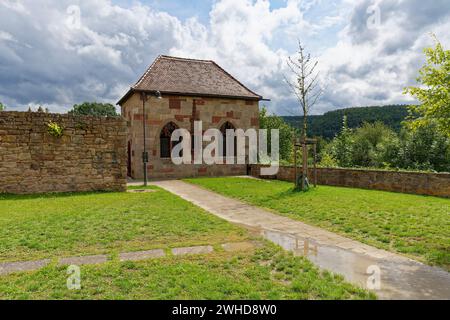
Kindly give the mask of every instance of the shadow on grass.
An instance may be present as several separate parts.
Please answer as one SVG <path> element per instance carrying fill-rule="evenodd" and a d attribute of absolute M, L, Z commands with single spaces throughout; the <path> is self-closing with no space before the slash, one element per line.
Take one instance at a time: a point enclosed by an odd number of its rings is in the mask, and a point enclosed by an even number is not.
<path fill-rule="evenodd" d="M 100 195 L 105 194 L 120 193 L 115 191 L 93 191 L 91 192 L 74 192 L 54 193 L 32 194 L 18 195 L 20 194 L 10 194 L 4 193 L 0 194 L 0 200 L 22 200 L 43 199 L 64 198 L 76 196 L 81 196 Z"/>
<path fill-rule="evenodd" d="M 294 186 L 293 186 L 288 189 L 278 193 L 274 194 L 273 198 L 276 199 L 289 198 L 287 197 L 299 196 L 297 197 L 306 196 L 312 194 L 316 191 L 315 190 L 314 188 L 310 188 L 309 190 L 305 191 L 301 191 L 301 189 L 297 188 Z"/>
<path fill-rule="evenodd" d="M 126 193 L 126 191 L 121 192 L 119 191 L 104 191 L 98 190 L 100 191 L 78 192 L 72 192 L 52 193 L 30 194 L 26 194 L 22 195 L 20 194 L 16 194 L 0 193 L 0 200 L 22 200 L 43 199 L 49 199 L 66 198 L 75 196 L 79 197 L 97 195 L 102 195 L 120 193 Z M 133 190 L 150 189 L 155 190 L 159 188 L 152 186 L 146 186 L 148 187 L 140 186 L 131 186 L 126 189 L 129 190 Z"/>

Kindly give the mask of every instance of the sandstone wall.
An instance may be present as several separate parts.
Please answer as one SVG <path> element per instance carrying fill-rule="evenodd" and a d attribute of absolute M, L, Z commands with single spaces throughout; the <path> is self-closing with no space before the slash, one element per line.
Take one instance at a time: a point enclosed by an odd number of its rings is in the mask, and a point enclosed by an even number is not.
<path fill-rule="evenodd" d="M 147 134 L 146 144 L 149 155 L 149 162 L 147 168 L 149 179 L 165 179 L 204 176 L 239 175 L 247 174 L 247 165 L 215 165 L 211 166 L 203 165 L 174 165 L 170 159 L 160 159 L 160 132 L 167 123 L 173 122 L 180 128 L 185 128 L 192 132 L 192 119 L 201 120 L 203 124 L 203 131 L 213 128 L 219 129 L 227 121 L 231 123 L 237 128 L 246 130 L 250 128 L 259 128 L 259 107 L 257 101 L 179 96 L 165 96 L 161 99 L 151 98 L 145 103 Z M 143 179 L 143 171 L 142 157 L 143 147 L 143 106 L 139 94 L 135 94 L 127 100 L 122 107 L 122 114 L 128 123 L 128 140 L 131 146 L 131 176 L 136 179 Z"/>
<path fill-rule="evenodd" d="M 450 197 L 450 174 L 446 173 L 428 173 L 406 172 L 350 169 L 328 168 L 317 168 L 317 181 L 319 185 L 324 185 L 359 188 L 380 190 L 423 195 L 427 195 L 445 197 Z M 277 175 L 269 178 L 287 181 L 294 181 L 294 167 L 281 167 Z M 251 175 L 259 177 L 260 169 L 260 165 L 252 165 L 251 170 Z M 313 172 L 311 168 L 310 175 L 310 182 L 313 183 Z"/>
<path fill-rule="evenodd" d="M 78 117 L 66 115 L 29 112 L 0 112 L 0 193 L 17 193 L 72 192 L 102 190 L 113 190 L 122 191 L 126 189 L 126 122 L 121 118 Z M 65 129 L 62 137 L 57 138 L 49 134 L 47 124 L 50 120 L 57 123 Z"/>

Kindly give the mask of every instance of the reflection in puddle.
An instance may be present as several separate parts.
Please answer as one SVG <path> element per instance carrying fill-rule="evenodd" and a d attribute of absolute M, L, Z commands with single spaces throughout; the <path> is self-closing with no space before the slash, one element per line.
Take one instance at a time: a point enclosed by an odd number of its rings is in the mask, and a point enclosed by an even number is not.
<path fill-rule="evenodd" d="M 298 256 L 304 256 L 320 268 L 330 270 L 343 276 L 349 281 L 356 283 L 365 288 L 368 276 L 366 272 L 369 266 L 376 264 L 375 261 L 355 254 L 351 251 L 346 250 L 335 247 L 327 247 L 319 244 L 313 240 L 306 238 L 304 239 L 291 235 L 265 230 L 263 233 L 264 237 L 279 245 L 285 249 L 291 251 Z"/>
<path fill-rule="evenodd" d="M 440 269 L 427 266 L 411 260 L 402 258 L 397 261 L 391 261 L 373 258 L 367 255 L 356 253 L 352 251 L 333 246 L 322 245 L 313 240 L 271 230 L 263 230 L 262 235 L 267 239 L 294 253 L 295 255 L 307 257 L 312 262 L 319 267 L 341 275 L 348 281 L 365 288 L 373 289 L 378 286 L 375 282 L 375 287 L 371 287 L 374 274 L 374 270 L 381 270 L 379 281 L 380 290 L 374 290 L 380 299 L 450 299 L 450 274 Z"/>

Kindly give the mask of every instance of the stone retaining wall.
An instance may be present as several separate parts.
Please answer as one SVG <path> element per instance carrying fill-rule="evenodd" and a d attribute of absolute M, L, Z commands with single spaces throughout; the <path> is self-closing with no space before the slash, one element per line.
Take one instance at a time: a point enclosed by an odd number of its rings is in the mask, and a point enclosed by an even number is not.
<path fill-rule="evenodd" d="M 317 168 L 317 180 L 318 184 L 323 185 L 372 189 L 397 192 L 423 195 L 427 195 L 445 197 L 450 197 L 450 173 L 428 173 L 404 172 L 351 169 L 329 168 Z M 294 182 L 294 167 L 280 167 L 278 174 L 272 177 L 264 177 Z M 252 176 L 260 177 L 260 165 L 252 165 L 251 172 Z M 311 169 L 310 174 L 310 181 L 313 182 L 313 172 Z"/>
<path fill-rule="evenodd" d="M 66 115 L 31 112 L 0 112 L 0 193 L 14 193 L 18 194 L 56 192 L 72 192 L 102 190 L 109 191 L 122 191 L 126 189 L 126 137 L 127 131 L 125 119 L 119 118 L 83 117 Z M 47 124 L 50 120 L 65 128 L 62 137 L 58 138 L 49 134 Z"/>

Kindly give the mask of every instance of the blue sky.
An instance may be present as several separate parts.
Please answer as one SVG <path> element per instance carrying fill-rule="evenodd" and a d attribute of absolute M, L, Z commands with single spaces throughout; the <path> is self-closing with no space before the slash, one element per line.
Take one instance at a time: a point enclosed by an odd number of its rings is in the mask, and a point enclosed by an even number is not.
<path fill-rule="evenodd" d="M 301 40 L 308 50 L 319 63 L 321 84 L 326 92 L 311 113 L 318 114 L 334 109 L 356 106 L 415 102 L 411 98 L 402 94 L 404 87 L 415 83 L 418 69 L 423 63 L 423 48 L 434 44 L 429 34 L 434 32 L 447 48 L 450 44 L 450 7 L 447 0 L 422 1 L 418 0 L 195 0 L 188 1 L 172 0 L 1 0 L 0 5 L 0 100 L 11 110 L 23 110 L 43 105 L 55 112 L 66 112 L 73 104 L 87 101 L 116 102 L 139 77 L 159 54 L 214 60 L 253 90 L 273 101 L 268 104 L 270 110 L 279 114 L 299 114 L 298 104 L 283 79 L 291 76 L 285 62 L 289 56 L 295 55 L 297 39 Z"/>

